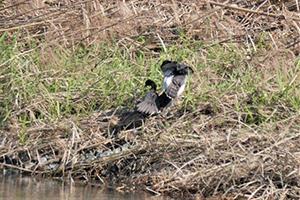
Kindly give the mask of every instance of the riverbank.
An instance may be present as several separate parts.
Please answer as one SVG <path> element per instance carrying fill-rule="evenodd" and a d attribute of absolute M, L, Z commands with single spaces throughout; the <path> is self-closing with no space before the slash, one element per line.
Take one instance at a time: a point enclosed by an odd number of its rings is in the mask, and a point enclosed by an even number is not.
<path fill-rule="evenodd" d="M 299 109 L 300 105 L 299 44 L 297 40 L 300 36 L 298 14 L 291 5 L 295 1 L 289 1 L 285 4 L 260 3 L 256 0 L 251 5 L 244 2 L 221 8 L 212 3 L 191 2 L 185 5 L 167 1 L 163 3 L 152 2 L 107 4 L 96 1 L 81 3 L 47 1 L 39 4 L 25 3 L 10 5 L 5 1 L 0 12 L 2 17 L 1 25 L 0 110 L 1 127 L 0 144 L 0 165 L 2 169 L 10 168 L 31 174 L 89 181 L 97 180 L 106 185 L 112 185 L 123 191 L 142 189 L 156 195 L 165 194 L 172 197 L 213 198 L 299 198 L 300 192 L 299 173 L 300 125 Z M 185 92 L 166 113 L 148 119 L 137 129 L 123 130 L 125 118 L 132 115 L 134 105 L 145 94 L 144 83 L 149 77 L 162 87 L 162 75 L 159 66 L 166 59 L 178 61 L 192 67 L 195 72 L 189 79 Z M 256 5 L 255 13 L 231 8 L 236 5 L 251 10 Z M 272 12 L 275 16 L 256 12 Z"/>

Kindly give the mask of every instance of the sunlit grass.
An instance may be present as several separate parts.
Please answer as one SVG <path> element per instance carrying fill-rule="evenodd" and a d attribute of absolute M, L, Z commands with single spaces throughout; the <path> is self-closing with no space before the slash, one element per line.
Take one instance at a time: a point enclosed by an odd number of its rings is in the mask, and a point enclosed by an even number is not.
<path fill-rule="evenodd" d="M 18 43 L 14 38 L 8 38 L 4 32 L 0 39 L 1 44 L 2 82 L 1 89 L 4 95 L 4 101 L 1 106 L 3 123 L 6 123 L 8 119 L 13 118 L 25 119 L 30 122 L 37 120 L 47 122 L 54 122 L 68 116 L 85 116 L 94 111 L 115 108 L 119 106 L 126 107 L 133 107 L 137 100 L 143 97 L 145 91 L 144 82 L 149 78 L 155 81 L 160 88 L 162 84 L 162 74 L 160 70 L 160 66 L 163 60 L 168 59 L 184 63 L 194 68 L 195 73 L 189 77 L 184 99 L 181 103 L 181 109 L 188 107 L 194 110 L 198 109 L 201 102 L 210 102 L 216 110 L 226 107 L 240 114 L 245 123 L 260 123 L 265 120 L 278 119 L 290 114 L 273 113 L 271 118 L 267 117 L 275 105 L 286 106 L 297 112 L 299 107 L 299 79 L 297 75 L 299 71 L 299 62 L 291 69 L 283 70 L 279 63 L 273 62 L 273 69 L 269 74 L 270 79 L 266 81 L 263 77 L 266 71 L 256 66 L 257 62 L 246 61 L 247 51 L 236 48 L 232 45 L 226 47 L 219 45 L 205 45 L 200 42 L 186 38 L 182 39 L 180 44 L 168 45 L 167 52 L 161 51 L 158 56 L 141 50 L 135 53 L 131 52 L 126 48 L 113 43 L 109 44 L 100 44 L 89 47 L 78 46 L 74 49 L 55 49 L 48 55 L 44 48 L 35 48 L 38 41 L 32 40 L 27 45 Z M 30 46 L 31 51 L 24 54 L 24 46 Z M 258 44 L 257 49 L 263 48 L 262 42 Z M 265 55 L 257 55 L 258 59 Z M 254 55 L 251 60 L 256 60 Z"/>

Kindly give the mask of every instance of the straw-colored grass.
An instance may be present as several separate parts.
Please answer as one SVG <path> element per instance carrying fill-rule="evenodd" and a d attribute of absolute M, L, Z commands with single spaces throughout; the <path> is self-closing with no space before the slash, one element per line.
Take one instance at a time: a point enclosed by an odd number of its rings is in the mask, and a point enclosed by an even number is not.
<path fill-rule="evenodd" d="M 300 19 L 298 1 L 291 0 L 283 2 L 269 1 L 191 1 L 184 3 L 177 1 L 120 1 L 115 2 L 94 0 L 80 1 L 36 1 L 3 1 L 0 6 L 0 166 L 34 174 L 72 179 L 97 180 L 106 185 L 113 185 L 119 190 L 128 191 L 140 188 L 157 195 L 166 194 L 175 197 L 199 199 L 207 198 L 240 199 L 300 199 L 299 165 L 300 155 L 300 61 L 299 57 Z M 147 118 L 139 128 L 123 130 L 129 119 L 139 117 L 132 110 L 137 101 L 143 97 L 145 80 L 150 78 L 162 86 L 162 75 L 159 66 L 166 59 L 178 61 L 192 67 L 196 71 L 190 78 L 185 92 L 170 109 L 157 116 Z"/>

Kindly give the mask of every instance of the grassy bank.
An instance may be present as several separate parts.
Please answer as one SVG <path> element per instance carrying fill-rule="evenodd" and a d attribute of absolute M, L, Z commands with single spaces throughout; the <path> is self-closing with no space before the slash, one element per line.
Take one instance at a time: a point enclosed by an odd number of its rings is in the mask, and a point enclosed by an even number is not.
<path fill-rule="evenodd" d="M 299 21 L 288 17 L 299 17 L 292 9 L 288 11 L 278 4 L 261 4 L 261 8 L 279 8 L 274 13 L 279 16 L 284 14 L 287 19 L 244 13 L 239 11 L 216 7 L 207 7 L 206 3 L 185 4 L 165 2 L 160 4 L 143 2 L 139 4 L 121 3 L 111 5 L 94 1 L 78 4 L 65 1 L 64 5 L 46 4 L 34 11 L 32 4 L 14 5 L 23 15 L 18 14 L 12 9 L 3 7 L 1 13 L 7 21 L 1 21 L 0 54 L 0 109 L 1 129 L 0 164 L 2 168 L 12 168 L 28 173 L 88 180 L 95 179 L 124 191 L 140 188 L 155 194 L 168 194 L 174 197 L 202 198 L 207 197 L 240 198 L 299 198 L 300 192 L 299 174 L 300 106 L 300 65 L 298 35 Z M 112 131 L 132 111 L 135 104 L 145 94 L 144 83 L 149 77 L 162 87 L 161 62 L 166 59 L 180 62 L 192 67 L 195 72 L 189 79 L 185 92 L 168 112 L 148 119 L 139 130 L 124 130 L 117 134 Z M 251 5 L 240 5 L 246 8 Z"/>

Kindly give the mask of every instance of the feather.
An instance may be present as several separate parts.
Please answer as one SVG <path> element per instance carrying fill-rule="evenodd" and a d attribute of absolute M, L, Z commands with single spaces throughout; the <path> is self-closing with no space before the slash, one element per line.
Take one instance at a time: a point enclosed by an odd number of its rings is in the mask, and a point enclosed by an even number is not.
<path fill-rule="evenodd" d="M 156 85 L 153 81 L 149 80 L 147 80 L 145 86 L 151 86 L 151 88 L 146 94 L 143 100 L 139 103 L 138 103 L 136 107 L 137 111 L 142 113 L 152 115 L 158 113 L 158 108 L 156 104 L 156 100 L 158 95 L 157 96 L 156 89 Z"/>

